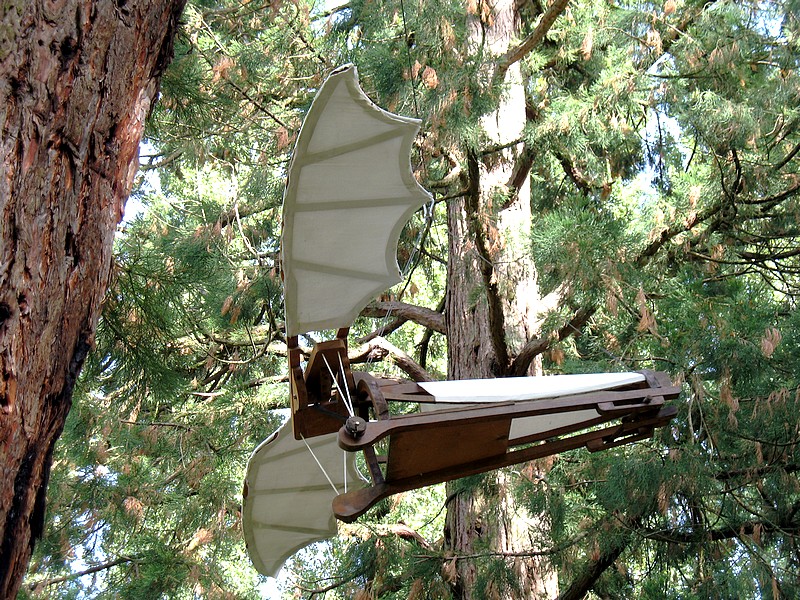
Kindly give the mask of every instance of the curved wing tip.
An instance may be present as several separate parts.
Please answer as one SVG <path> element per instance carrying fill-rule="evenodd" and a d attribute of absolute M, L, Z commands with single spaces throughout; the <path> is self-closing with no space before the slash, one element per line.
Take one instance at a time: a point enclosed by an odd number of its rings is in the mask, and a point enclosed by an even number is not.
<path fill-rule="evenodd" d="M 353 63 L 347 63 L 333 69 L 328 76 L 338 75 L 351 70 L 357 75 L 357 66 Z"/>
<path fill-rule="evenodd" d="M 260 572 L 270 578 L 277 578 L 285 563 L 283 560 L 277 567 L 267 568 Z"/>

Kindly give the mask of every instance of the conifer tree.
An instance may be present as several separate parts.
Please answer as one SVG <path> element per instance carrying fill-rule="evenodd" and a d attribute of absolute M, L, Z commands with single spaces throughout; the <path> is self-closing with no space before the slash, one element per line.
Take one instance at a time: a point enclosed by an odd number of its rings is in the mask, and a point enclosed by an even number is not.
<path fill-rule="evenodd" d="M 287 594 L 320 598 L 532 598 L 538 582 L 548 597 L 736 598 L 795 597 L 798 591 L 800 509 L 797 339 L 798 245 L 798 24 L 796 2 L 589 2 L 574 4 L 528 2 L 500 3 L 446 1 L 374 3 L 355 0 L 334 9 L 303 2 L 198 2 L 190 4 L 148 133 L 150 155 L 136 196 L 146 208 L 118 237 L 111 289 L 57 458 L 50 488 L 53 509 L 28 582 L 30 592 L 127 597 L 258 597 L 261 582 L 246 559 L 237 514 L 242 473 L 248 454 L 280 421 L 273 409 L 287 405 L 278 246 L 282 184 L 289 152 L 305 111 L 328 70 L 346 61 L 357 63 L 365 90 L 381 107 L 424 119 L 413 160 L 420 181 L 436 194 L 433 218 L 415 217 L 401 239 L 400 265 L 408 265 L 408 281 L 368 307 L 352 329 L 353 362 L 371 360 L 370 369 L 438 378 L 588 372 L 650 368 L 666 370 L 684 387 L 677 419 L 651 441 L 595 454 L 578 451 L 502 473 L 386 500 L 324 547 L 291 561 Z M 497 528 L 504 510 L 518 537 L 505 547 Z M 457 518 L 473 502 L 481 503 L 481 520 Z"/>
<path fill-rule="evenodd" d="M 91 347 L 110 268 L 113 235 L 131 186 L 144 122 L 157 93 L 159 79 L 169 59 L 182 0 L 153 0 L 126 7 L 124 2 L 72 1 L 58 2 L 10 0 L 1 7 L 0 82 L 2 139 L 0 189 L 0 434 L 0 598 L 14 598 L 21 583 L 36 540 L 41 536 L 45 517 L 45 495 L 55 444 L 69 412 L 77 376 Z"/>

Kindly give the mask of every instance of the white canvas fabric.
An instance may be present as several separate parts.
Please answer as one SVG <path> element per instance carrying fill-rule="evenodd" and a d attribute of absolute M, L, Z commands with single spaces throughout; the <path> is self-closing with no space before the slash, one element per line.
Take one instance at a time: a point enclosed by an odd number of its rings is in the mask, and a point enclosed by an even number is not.
<path fill-rule="evenodd" d="M 435 398 L 435 404 L 421 404 L 422 411 L 441 410 L 453 404 L 532 401 L 616 388 L 625 385 L 642 382 L 646 379 L 640 372 L 585 374 L 453 381 L 421 382 L 417 383 Z M 590 423 L 601 416 L 595 409 L 548 414 L 512 419 L 509 441 L 525 438 L 584 423 Z"/>
<path fill-rule="evenodd" d="M 316 437 L 307 441 L 313 454 L 303 441 L 294 439 L 291 422 L 289 421 L 258 446 L 249 459 L 245 480 L 246 493 L 242 510 L 243 532 L 250 557 L 258 571 L 269 576 L 276 576 L 284 562 L 297 551 L 313 542 L 333 537 L 337 531 L 336 521 L 331 511 L 331 502 L 337 494 L 322 469 L 327 473 L 339 493 L 363 486 L 365 482 L 355 467 L 355 454 L 342 451 L 338 446 L 336 433 Z"/>
<path fill-rule="evenodd" d="M 512 419 L 509 435 L 509 442 L 533 436 L 537 436 L 566 427 L 572 428 L 581 423 L 590 423 L 601 416 L 596 410 L 588 409 L 589 410 L 573 411 Z"/>
<path fill-rule="evenodd" d="M 400 281 L 400 272 L 396 261 L 397 244 L 402 229 L 415 211 L 432 198 L 413 178 L 410 161 L 411 146 L 420 124 L 418 120 L 389 113 L 374 105 L 359 87 L 356 67 L 349 65 L 334 71 L 322 85 L 305 119 L 291 160 L 284 200 L 282 251 L 287 335 L 293 335 L 323 329 L 347 328 L 366 304 L 384 290 Z"/>
<path fill-rule="evenodd" d="M 609 389 L 645 381 L 644 374 L 633 372 L 609 373 L 562 375 L 452 381 L 421 382 L 417 384 L 434 397 L 436 403 L 482 403 L 508 401 L 522 401 L 549 398 Z"/>

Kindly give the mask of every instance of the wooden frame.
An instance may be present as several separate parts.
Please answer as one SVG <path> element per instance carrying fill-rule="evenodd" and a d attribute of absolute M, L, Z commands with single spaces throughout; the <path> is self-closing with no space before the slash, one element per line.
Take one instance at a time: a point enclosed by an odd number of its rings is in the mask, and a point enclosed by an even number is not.
<path fill-rule="evenodd" d="M 301 352 L 296 335 L 287 339 L 293 432 L 296 439 L 308 438 L 335 432 L 341 427 L 348 417 L 349 413 L 341 393 L 345 386 L 349 390 L 355 390 L 355 382 L 350 367 L 347 350 L 347 336 L 349 328 L 338 329 L 335 339 L 314 345 L 304 373 L 301 364 Z M 343 370 L 346 381 L 341 381 Z M 331 377 L 329 366 L 336 379 Z"/>
<path fill-rule="evenodd" d="M 297 439 L 338 431 L 339 446 L 349 452 L 363 451 L 373 485 L 338 495 L 333 502 L 333 513 L 341 521 L 352 522 L 380 500 L 397 493 L 488 471 L 582 447 L 597 451 L 649 438 L 656 428 L 669 422 L 678 411 L 664 402 L 678 397 L 681 388 L 673 386 L 665 373 L 642 370 L 644 382 L 614 389 L 576 394 L 547 399 L 483 404 L 450 405 L 440 410 L 391 417 L 388 402 L 433 403 L 435 399 L 414 382 L 376 378 L 365 372 L 351 373 L 347 359 L 347 329 L 340 329 L 335 340 L 317 344 L 311 354 L 305 374 L 300 367 L 300 352 L 295 338 L 291 340 L 289 354 L 294 432 Z M 513 420 L 580 411 L 585 416 L 572 423 L 537 433 L 511 438 Z M 351 416 L 341 395 L 346 381 L 355 414 Z M 380 443 L 389 447 L 386 456 L 379 456 L 375 448 Z M 336 387 L 325 364 L 325 358 L 334 371 Z"/>

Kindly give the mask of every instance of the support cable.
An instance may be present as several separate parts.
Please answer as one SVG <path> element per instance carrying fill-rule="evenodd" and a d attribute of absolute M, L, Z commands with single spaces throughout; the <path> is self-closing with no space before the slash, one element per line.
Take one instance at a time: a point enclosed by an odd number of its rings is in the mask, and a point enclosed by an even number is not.
<path fill-rule="evenodd" d="M 337 377 L 334 373 L 324 353 L 322 356 L 333 383 L 338 391 L 348 411 L 349 416 L 354 416 L 354 411 L 352 403 L 350 399 L 349 392 L 347 389 L 347 381 L 345 376 L 344 381 L 344 385 L 340 385 Z M 342 375 L 344 378 L 344 370 L 342 367 Z M 341 355 L 339 358 L 341 364 Z"/>
<path fill-rule="evenodd" d="M 301 433 L 301 438 L 310 453 L 335 493 L 339 496 L 339 491 L 325 469 L 308 443 L 303 435 Z"/>
<path fill-rule="evenodd" d="M 411 53 L 411 44 L 407 24 L 404 0 L 400 0 L 401 14 L 403 24 L 404 34 L 410 79 L 415 115 L 418 119 L 420 114 L 417 96 L 416 83 L 416 78 L 414 75 L 414 71 Z"/>

